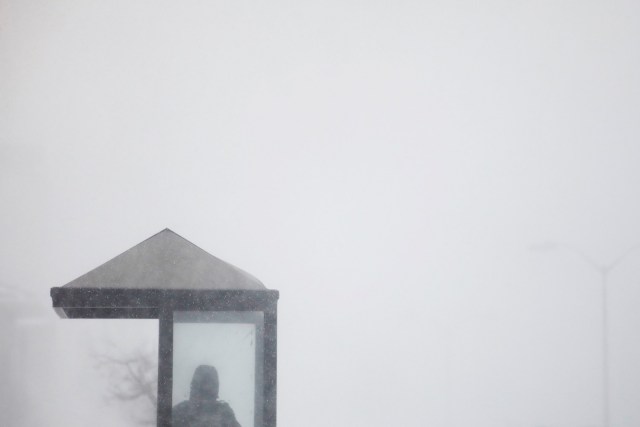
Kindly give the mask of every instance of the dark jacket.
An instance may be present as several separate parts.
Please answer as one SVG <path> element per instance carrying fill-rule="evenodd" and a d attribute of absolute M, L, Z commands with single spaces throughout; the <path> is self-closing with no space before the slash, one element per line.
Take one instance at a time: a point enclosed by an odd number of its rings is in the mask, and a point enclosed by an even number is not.
<path fill-rule="evenodd" d="M 227 403 L 219 400 L 207 401 L 196 403 L 190 400 L 176 405 L 173 409 L 173 427 L 241 427 L 236 419 L 233 411 Z"/>

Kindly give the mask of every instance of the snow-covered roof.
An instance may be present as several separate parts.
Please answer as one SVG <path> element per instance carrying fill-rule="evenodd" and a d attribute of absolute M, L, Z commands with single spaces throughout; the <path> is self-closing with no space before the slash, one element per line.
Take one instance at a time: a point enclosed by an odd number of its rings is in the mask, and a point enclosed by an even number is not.
<path fill-rule="evenodd" d="M 262 290 L 266 288 L 258 279 L 238 268 L 217 258 L 170 230 L 165 229 L 91 271 L 66 284 L 63 288 L 136 289 L 157 289 L 228 290 Z"/>

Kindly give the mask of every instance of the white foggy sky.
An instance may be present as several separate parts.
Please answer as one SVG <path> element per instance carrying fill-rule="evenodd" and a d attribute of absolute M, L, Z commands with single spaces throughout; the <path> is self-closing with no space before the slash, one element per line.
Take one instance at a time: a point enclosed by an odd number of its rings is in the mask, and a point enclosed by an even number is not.
<path fill-rule="evenodd" d="M 168 226 L 210 253 L 243 268 L 280 293 L 278 417 L 280 426 L 596 426 L 601 424 L 600 304 L 597 274 L 566 253 L 531 254 L 528 245 L 548 238 L 570 242 L 605 263 L 640 241 L 640 143 L 640 4 L 632 1 L 330 1 L 316 2 L 146 1 L 0 0 L 0 285 L 28 288 L 49 307 L 49 287 L 64 284 Z M 640 256 L 632 257 L 611 275 L 612 427 L 640 423 L 640 350 L 634 342 L 640 322 Z M 60 335 L 76 330 L 65 322 L 57 326 Z"/>

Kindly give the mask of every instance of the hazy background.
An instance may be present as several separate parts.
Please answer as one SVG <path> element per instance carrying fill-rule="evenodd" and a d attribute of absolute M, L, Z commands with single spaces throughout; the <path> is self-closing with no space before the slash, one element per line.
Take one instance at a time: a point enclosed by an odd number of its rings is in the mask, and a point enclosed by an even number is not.
<path fill-rule="evenodd" d="M 114 427 L 132 420 L 124 406 L 105 398 L 109 378 L 96 369 L 92 353 L 153 348 L 157 339 L 156 322 L 62 321 L 50 309 L 49 287 L 65 284 L 166 227 L 213 254 L 248 271 L 281 293 L 279 308 L 278 426 L 364 426 L 521 427 L 602 425 L 601 298 L 598 273 L 569 252 L 533 253 L 528 246 L 549 239 L 569 242 L 605 263 L 640 242 L 640 3 L 634 0 L 534 1 L 298 1 L 0 0 L 0 394 L 0 414 L 8 426 Z M 640 426 L 640 253 L 630 257 L 610 275 L 611 426 Z"/>

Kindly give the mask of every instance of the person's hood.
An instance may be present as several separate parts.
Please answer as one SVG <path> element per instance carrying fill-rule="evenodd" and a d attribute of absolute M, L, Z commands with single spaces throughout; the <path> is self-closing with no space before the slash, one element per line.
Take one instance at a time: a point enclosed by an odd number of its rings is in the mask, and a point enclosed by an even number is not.
<path fill-rule="evenodd" d="M 190 399 L 197 399 L 199 400 L 204 399 L 209 400 L 218 398 L 219 384 L 218 372 L 213 366 L 207 365 L 199 365 L 196 369 L 192 377 L 190 395 Z"/>

